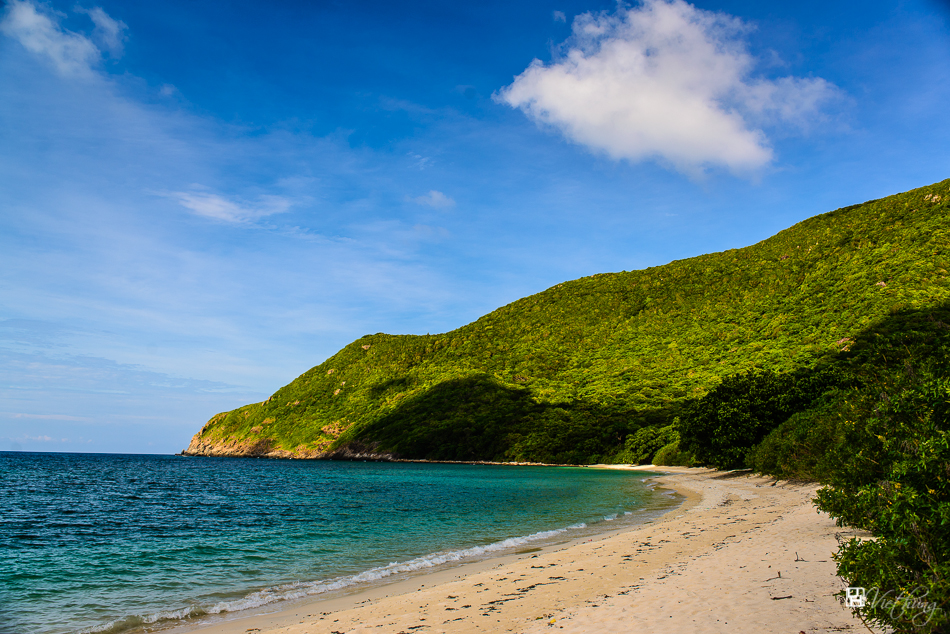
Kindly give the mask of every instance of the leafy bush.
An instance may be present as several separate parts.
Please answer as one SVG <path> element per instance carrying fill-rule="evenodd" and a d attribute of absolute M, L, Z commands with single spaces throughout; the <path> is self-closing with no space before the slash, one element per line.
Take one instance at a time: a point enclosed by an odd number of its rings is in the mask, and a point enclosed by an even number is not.
<path fill-rule="evenodd" d="M 828 369 L 823 371 L 790 374 L 767 371 L 752 371 L 728 377 L 705 396 L 687 409 L 679 426 L 682 446 L 696 457 L 699 463 L 712 465 L 721 469 L 732 469 L 744 466 L 752 449 L 764 439 L 766 435 L 795 413 L 805 410 L 812 402 L 839 381 L 836 370 Z"/>
<path fill-rule="evenodd" d="M 672 424 L 664 427 L 646 427 L 639 430 L 627 438 L 625 445 L 624 461 L 637 464 L 649 464 L 654 460 L 654 456 L 659 450 L 673 442 L 678 441 L 679 437 Z"/>
<path fill-rule="evenodd" d="M 765 437 L 761 443 L 750 450 L 746 464 L 757 472 L 789 480 L 824 480 L 838 466 L 828 449 L 840 442 L 839 436 L 846 399 L 852 392 L 834 388 L 810 405 L 809 409 L 793 414 Z"/>
<path fill-rule="evenodd" d="M 679 440 L 675 440 L 660 449 L 653 458 L 653 464 L 659 466 L 683 466 L 688 467 L 693 466 L 694 459 L 688 452 L 681 450 Z"/>
<path fill-rule="evenodd" d="M 868 529 L 876 538 L 869 540 L 851 539 L 836 555 L 839 573 L 852 585 L 881 589 L 893 598 L 913 596 L 939 609 L 923 628 L 919 605 L 894 610 L 890 604 L 872 604 L 862 611 L 869 619 L 901 631 L 943 631 L 940 627 L 950 627 L 950 426 L 950 377 L 910 368 L 904 375 L 878 395 L 857 407 L 845 440 L 837 452 L 841 467 L 830 474 L 829 486 L 818 492 L 818 507 L 834 516 L 839 524 Z"/>

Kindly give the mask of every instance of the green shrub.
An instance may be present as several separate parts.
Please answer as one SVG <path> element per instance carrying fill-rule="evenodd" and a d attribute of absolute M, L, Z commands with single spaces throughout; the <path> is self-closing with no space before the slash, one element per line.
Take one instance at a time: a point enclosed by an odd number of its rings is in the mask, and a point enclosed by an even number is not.
<path fill-rule="evenodd" d="M 869 530 L 875 538 L 868 540 L 853 539 L 843 545 L 835 557 L 839 574 L 853 586 L 878 589 L 876 593 L 897 601 L 897 609 L 890 603 L 873 603 L 858 612 L 870 620 L 900 632 L 943 632 L 950 628 L 950 428 L 950 378 L 910 367 L 902 376 L 856 408 L 856 419 L 847 422 L 847 437 L 836 452 L 840 467 L 830 473 L 829 486 L 819 491 L 817 501 L 819 508 L 831 514 L 841 524 Z M 921 614 L 922 604 L 911 603 L 912 597 L 937 610 Z"/>
<path fill-rule="evenodd" d="M 747 457 L 747 466 L 758 472 L 789 480 L 825 480 L 837 466 L 829 449 L 840 442 L 841 424 L 844 420 L 842 411 L 850 391 L 833 389 L 812 403 L 808 410 L 793 414 L 765 437 L 761 443 L 751 449 Z"/>
<path fill-rule="evenodd" d="M 795 413 L 803 410 L 838 381 L 837 372 L 833 369 L 798 373 L 778 373 L 766 370 L 752 371 L 728 377 L 705 396 L 686 410 L 679 428 L 682 446 L 693 455 L 700 464 L 709 464 L 721 469 L 733 469 L 745 466 L 752 450 L 773 430 Z"/>
<path fill-rule="evenodd" d="M 675 440 L 662 448 L 657 452 L 653 459 L 653 464 L 659 466 L 683 466 L 688 467 L 693 466 L 693 460 L 689 453 L 680 449 L 679 441 Z"/>
<path fill-rule="evenodd" d="M 640 464 L 650 464 L 654 459 L 654 455 L 661 449 L 674 441 L 678 442 L 679 437 L 672 424 L 664 427 L 646 427 L 639 430 L 627 438 L 625 445 L 625 462 Z"/>

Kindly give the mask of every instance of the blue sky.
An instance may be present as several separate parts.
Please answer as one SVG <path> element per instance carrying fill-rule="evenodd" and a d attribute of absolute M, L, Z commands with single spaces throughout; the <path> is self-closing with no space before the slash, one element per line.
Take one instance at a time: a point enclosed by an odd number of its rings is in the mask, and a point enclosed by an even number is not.
<path fill-rule="evenodd" d="M 0 15 L 0 449 L 168 453 L 180 450 L 212 414 L 263 398 L 366 332 L 429 333 L 451 330 L 522 296 L 592 273 L 637 269 L 756 242 L 811 215 L 950 178 L 950 3 L 927 0 L 903 2 L 558 2 L 439 3 L 433 2 L 47 2 L 8 0 Z"/>

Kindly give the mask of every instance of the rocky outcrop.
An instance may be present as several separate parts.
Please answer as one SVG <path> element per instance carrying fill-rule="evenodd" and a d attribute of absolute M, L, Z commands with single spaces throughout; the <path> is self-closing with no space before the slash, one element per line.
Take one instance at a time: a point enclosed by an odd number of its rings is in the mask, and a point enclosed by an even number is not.
<path fill-rule="evenodd" d="M 237 439 L 232 437 L 214 440 L 204 438 L 200 431 L 192 439 L 187 449 L 181 453 L 186 456 L 229 456 L 264 457 L 271 453 L 270 440 L 266 438 L 250 439 Z"/>
<path fill-rule="evenodd" d="M 387 461 L 399 459 L 395 454 L 379 451 L 376 443 L 371 445 L 355 442 L 328 451 L 325 445 L 308 446 L 301 445 L 291 450 L 272 446 L 271 440 L 267 438 L 241 439 L 230 437 L 219 439 L 210 439 L 203 436 L 204 429 L 193 437 L 187 449 L 181 452 L 181 456 L 228 457 L 249 457 L 295 459 L 319 459 Z"/>

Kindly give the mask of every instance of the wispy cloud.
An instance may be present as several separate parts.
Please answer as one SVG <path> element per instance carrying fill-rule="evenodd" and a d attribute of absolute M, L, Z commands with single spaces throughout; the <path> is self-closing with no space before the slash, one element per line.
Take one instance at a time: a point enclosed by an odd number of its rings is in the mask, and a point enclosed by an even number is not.
<path fill-rule="evenodd" d="M 583 14 L 574 20 L 572 37 L 565 43 L 566 53 L 548 66 L 537 59 L 509 85 L 494 95 L 496 100 L 521 110 L 538 123 L 549 124 L 573 141 L 617 159 L 635 161 L 658 159 L 692 175 L 713 164 L 739 173 L 757 170 L 773 161 L 773 150 L 762 127 L 779 123 L 805 125 L 838 90 L 824 79 L 787 77 L 775 80 L 753 77 L 756 61 L 748 52 L 743 36 L 748 27 L 735 17 L 699 9 L 681 0 L 647 0 L 637 8 L 620 8 L 614 13 Z"/>
<path fill-rule="evenodd" d="M 89 421 L 94 419 L 88 417 L 56 414 L 35 414 L 11 412 L 0 412 L 0 415 L 4 415 L 13 418 L 20 418 L 46 420 L 84 421 Z M 33 440 L 39 440 L 39 438 L 33 438 Z"/>
<path fill-rule="evenodd" d="M 260 196 L 256 202 L 252 202 L 229 199 L 214 193 L 198 191 L 194 192 L 171 192 L 168 196 L 190 211 L 201 216 L 231 223 L 247 223 L 271 215 L 286 212 L 292 205 L 291 201 L 281 196 L 271 195 Z"/>
<path fill-rule="evenodd" d="M 95 26 L 91 37 L 62 28 L 60 21 L 66 15 L 29 0 L 10 0 L 0 23 L 0 33 L 17 40 L 29 51 L 49 60 L 60 74 L 66 76 L 88 76 L 101 60 L 103 50 L 115 57 L 122 56 L 126 27 L 124 23 L 111 17 L 100 7 L 89 9 L 77 7 L 76 12 L 87 14 Z"/>
<path fill-rule="evenodd" d="M 564 12 L 557 10 L 553 11 L 553 21 L 558 22 L 566 23 L 567 20 Z"/>
<path fill-rule="evenodd" d="M 410 199 L 417 204 L 428 206 L 437 209 L 446 209 L 454 207 L 457 203 L 452 198 L 437 190 L 430 190 L 427 194 Z"/>
<path fill-rule="evenodd" d="M 421 171 L 426 169 L 426 167 L 430 165 L 432 160 L 431 157 L 423 156 L 412 152 L 408 152 L 407 156 L 414 160 L 414 167 Z"/>
<path fill-rule="evenodd" d="M 62 28 L 58 22 L 64 14 L 47 10 L 39 5 L 28 0 L 10 0 L 0 25 L 0 32 L 19 41 L 26 49 L 51 61 L 58 72 L 63 75 L 88 75 L 94 65 L 100 61 L 101 53 L 98 47 L 86 36 Z M 108 18 L 104 11 L 100 10 L 102 16 Z"/>
<path fill-rule="evenodd" d="M 95 7 L 88 9 L 76 7 L 75 11 L 87 14 L 94 24 L 93 39 L 99 44 L 101 48 L 107 51 L 114 57 L 122 56 L 127 27 L 124 22 L 112 18 L 100 7 Z"/>
<path fill-rule="evenodd" d="M 42 435 L 40 436 L 24 436 L 23 439 L 25 440 L 29 440 L 41 442 L 53 442 L 57 440 L 47 435 Z M 63 443 L 68 439 L 62 439 Z"/>

